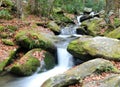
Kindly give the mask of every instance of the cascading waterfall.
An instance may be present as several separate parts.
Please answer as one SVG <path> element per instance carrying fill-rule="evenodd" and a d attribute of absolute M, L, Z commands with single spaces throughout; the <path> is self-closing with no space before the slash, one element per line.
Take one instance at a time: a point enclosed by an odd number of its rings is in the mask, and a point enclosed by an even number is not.
<path fill-rule="evenodd" d="M 58 66 L 63 67 L 65 67 L 69 68 L 73 66 L 72 57 L 73 56 L 69 54 L 66 50 L 67 49 L 62 48 L 58 48 L 57 50 L 58 56 Z M 61 54 L 62 54 L 62 55 L 61 56 Z"/>
<path fill-rule="evenodd" d="M 63 41 L 62 41 L 55 46 L 57 46 L 57 50 L 58 64 L 57 66 L 50 70 L 42 73 L 36 73 L 31 76 L 25 77 L 20 77 L 6 76 L 0 80 L 3 80 L 0 83 L 0 87 L 40 87 L 40 85 L 42 85 L 44 81 L 45 81 L 49 78 L 53 76 L 57 75 L 66 71 L 74 65 L 73 63 L 72 56 L 72 55 L 68 53 L 66 49 L 67 47 L 67 46 L 71 40 L 75 38 L 75 37 L 66 37 L 66 35 L 70 35 L 71 36 L 71 35 L 76 33 L 76 29 L 75 31 L 76 26 L 68 26 L 70 27 L 63 28 L 61 32 L 61 35 L 57 36 L 62 38 L 65 40 Z"/>

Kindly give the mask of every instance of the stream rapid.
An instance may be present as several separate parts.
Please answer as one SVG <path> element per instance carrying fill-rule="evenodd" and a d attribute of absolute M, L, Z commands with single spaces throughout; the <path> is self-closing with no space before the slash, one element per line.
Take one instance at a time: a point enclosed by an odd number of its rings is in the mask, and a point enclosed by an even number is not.
<path fill-rule="evenodd" d="M 75 39 L 76 38 L 72 36 L 76 35 L 76 26 L 70 25 L 70 26 L 63 28 L 62 28 L 60 36 L 59 34 L 58 37 L 63 38 L 61 39 L 65 39 L 64 40 L 58 43 L 56 43 L 57 49 L 57 54 L 58 64 L 52 69 L 41 73 L 37 73 L 37 72 L 30 76 L 24 77 L 19 77 L 11 75 L 8 74 L 0 77 L 0 87 L 40 87 L 43 83 L 44 82 L 49 78 L 56 75 L 60 74 L 66 71 L 72 67 L 74 66 L 73 58 L 71 54 L 68 53 L 66 49 L 67 49 L 67 46 L 71 40 Z"/>

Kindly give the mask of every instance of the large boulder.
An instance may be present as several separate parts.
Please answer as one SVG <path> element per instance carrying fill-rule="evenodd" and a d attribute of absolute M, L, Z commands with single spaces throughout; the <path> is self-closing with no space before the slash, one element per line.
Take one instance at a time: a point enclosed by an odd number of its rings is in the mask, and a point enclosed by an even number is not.
<path fill-rule="evenodd" d="M 5 67 L 14 57 L 17 50 L 17 47 L 9 46 L 4 45 L 0 44 L 0 72 L 2 72 Z"/>
<path fill-rule="evenodd" d="M 83 84 L 82 87 L 119 87 L 120 85 L 120 74 L 116 75 L 114 75 L 110 76 L 98 81 L 93 81 Z"/>
<path fill-rule="evenodd" d="M 115 29 L 107 34 L 106 36 L 109 37 L 113 38 L 120 39 L 120 27 L 116 28 L 118 29 Z"/>
<path fill-rule="evenodd" d="M 28 52 L 21 58 L 16 61 L 5 69 L 8 70 L 13 73 L 17 75 L 21 75 L 24 76 L 33 74 L 40 65 L 41 67 L 44 66 L 40 63 L 44 61 L 44 65 L 45 63 L 44 68 L 45 69 L 47 70 L 48 69 L 54 68 L 53 67 L 55 64 L 54 58 L 51 54 L 44 50 L 40 49 L 33 49 Z"/>
<path fill-rule="evenodd" d="M 91 60 L 75 67 L 69 70 L 62 74 L 58 75 L 54 77 L 49 78 L 47 81 L 45 81 L 41 87 L 67 87 L 72 84 L 78 83 L 84 78 L 89 75 L 101 70 L 101 71 L 108 70 L 107 72 L 118 72 L 120 71 L 116 69 L 111 62 L 107 60 L 101 59 L 98 58 L 98 59 Z"/>
<path fill-rule="evenodd" d="M 92 58 L 100 57 L 110 60 L 114 60 L 119 61 L 120 59 L 120 42 L 119 40 L 105 37 L 99 37 L 101 36 L 96 37 L 92 38 L 94 37 L 90 37 L 84 36 L 80 38 L 69 43 L 67 50 L 74 56 L 80 59 L 86 61 L 84 60 L 88 60 Z"/>
<path fill-rule="evenodd" d="M 51 50 L 49 51 L 55 50 L 55 47 L 53 42 L 51 40 L 53 39 L 50 39 L 51 35 L 43 32 L 42 34 L 39 30 L 32 29 L 34 30 L 28 30 L 30 29 L 26 30 L 22 30 L 18 32 L 17 33 L 15 36 L 15 40 L 18 45 L 25 48 L 29 49 L 36 48 L 41 48 L 47 50 Z"/>

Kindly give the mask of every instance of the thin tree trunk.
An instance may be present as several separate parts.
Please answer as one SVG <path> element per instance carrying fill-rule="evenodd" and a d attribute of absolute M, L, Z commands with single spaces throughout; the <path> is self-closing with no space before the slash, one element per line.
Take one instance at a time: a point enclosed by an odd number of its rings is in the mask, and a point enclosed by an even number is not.
<path fill-rule="evenodd" d="M 20 18 L 21 18 L 21 17 L 23 13 L 21 12 L 23 12 L 22 9 L 23 11 L 22 4 L 22 0 L 16 0 L 17 12 L 17 17 Z"/>

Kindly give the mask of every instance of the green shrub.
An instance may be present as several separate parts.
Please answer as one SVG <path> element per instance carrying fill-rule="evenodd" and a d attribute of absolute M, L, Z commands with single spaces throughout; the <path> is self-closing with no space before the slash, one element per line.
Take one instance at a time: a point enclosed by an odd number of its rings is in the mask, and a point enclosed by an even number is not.
<path fill-rule="evenodd" d="M 10 32 L 13 32 L 17 30 L 17 27 L 16 26 L 8 25 L 7 28 Z"/>
<path fill-rule="evenodd" d="M 0 0 L 2 2 L 2 6 L 3 5 L 7 7 L 12 7 L 14 5 L 12 1 L 13 0 Z"/>
<path fill-rule="evenodd" d="M 8 39 L 2 39 L 2 42 L 6 45 L 13 46 L 14 44 L 14 42 L 12 40 Z"/>
<path fill-rule="evenodd" d="M 5 28 L 5 27 L 0 25 L 0 32 L 4 30 Z"/>
<path fill-rule="evenodd" d="M 7 20 L 12 18 L 12 17 L 9 11 L 5 9 L 4 9 L 0 11 L 0 19 L 7 19 Z"/>
<path fill-rule="evenodd" d="M 114 70 L 113 66 L 99 66 L 101 67 L 97 67 L 96 72 L 98 74 L 100 74 L 104 72 L 110 72 L 114 71 Z"/>

